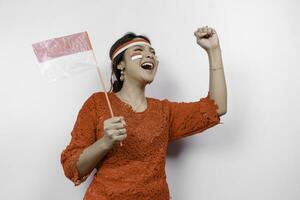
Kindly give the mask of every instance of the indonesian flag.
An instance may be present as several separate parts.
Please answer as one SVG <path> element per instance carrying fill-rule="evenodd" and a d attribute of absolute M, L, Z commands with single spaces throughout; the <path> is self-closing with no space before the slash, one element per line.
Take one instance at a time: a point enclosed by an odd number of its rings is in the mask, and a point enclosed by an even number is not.
<path fill-rule="evenodd" d="M 83 71 L 96 68 L 97 64 L 89 38 L 87 32 L 83 32 L 61 37 L 55 38 L 39 42 L 32 45 L 34 51 L 40 66 L 41 73 L 45 76 L 51 81 L 54 81 L 65 78 Z"/>
<path fill-rule="evenodd" d="M 96 58 L 91 45 L 87 32 L 82 32 L 62 37 L 50 39 L 33 44 L 32 46 L 39 63 L 42 74 L 46 76 L 50 81 L 55 81 L 59 79 L 65 78 L 82 71 L 90 69 L 96 68 L 97 70 L 106 99 L 107 104 L 110 111 L 111 117 L 114 117 L 114 114 L 112 110 L 111 104 L 106 91 L 104 81 L 101 74 L 100 69 L 97 63 Z M 121 147 L 123 142 L 120 142 Z"/>

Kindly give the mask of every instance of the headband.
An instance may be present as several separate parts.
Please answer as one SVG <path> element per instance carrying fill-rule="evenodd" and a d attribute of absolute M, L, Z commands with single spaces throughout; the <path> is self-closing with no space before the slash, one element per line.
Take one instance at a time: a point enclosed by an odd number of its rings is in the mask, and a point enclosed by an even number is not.
<path fill-rule="evenodd" d="M 121 53 L 128 48 L 133 46 L 136 45 L 142 44 L 150 46 L 152 45 L 146 40 L 142 38 L 136 38 L 123 44 L 114 51 L 112 55 L 112 60 Z"/>

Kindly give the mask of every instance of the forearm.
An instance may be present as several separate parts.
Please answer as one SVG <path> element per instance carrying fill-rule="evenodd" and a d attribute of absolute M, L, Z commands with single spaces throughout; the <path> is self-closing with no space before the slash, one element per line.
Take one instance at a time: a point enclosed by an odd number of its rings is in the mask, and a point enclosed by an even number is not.
<path fill-rule="evenodd" d="M 219 107 L 218 111 L 219 115 L 224 115 L 227 111 L 227 93 L 225 77 L 221 52 L 221 48 L 220 47 L 207 51 L 209 59 L 209 89 L 212 100 L 213 98 Z"/>
<path fill-rule="evenodd" d="M 80 178 L 84 176 L 93 170 L 97 165 L 104 157 L 110 150 L 113 146 L 113 145 L 108 143 L 105 138 L 106 137 L 102 137 L 102 138 L 98 140 L 93 144 L 86 148 L 81 154 L 77 163 L 77 166 L 79 173 Z"/>

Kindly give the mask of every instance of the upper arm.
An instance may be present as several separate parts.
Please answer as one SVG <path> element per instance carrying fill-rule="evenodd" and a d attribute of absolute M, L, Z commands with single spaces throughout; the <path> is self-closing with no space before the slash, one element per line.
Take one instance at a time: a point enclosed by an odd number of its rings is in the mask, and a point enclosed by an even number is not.
<path fill-rule="evenodd" d="M 169 110 L 169 141 L 175 140 L 181 138 L 195 134 L 203 131 L 211 127 L 220 123 L 220 117 L 217 111 L 218 107 L 214 100 L 211 99 L 207 96 L 208 97 L 202 98 L 198 101 L 192 102 L 173 102 L 165 100 L 168 106 Z"/>
<path fill-rule="evenodd" d="M 85 102 L 79 112 L 75 123 L 73 128 L 71 132 L 71 140 L 67 147 L 62 151 L 61 156 L 61 163 L 63 167 L 65 175 L 73 182 L 74 182 L 75 186 L 79 185 L 80 183 L 86 180 L 89 174 L 81 178 L 79 177 L 79 173 L 77 167 L 77 163 L 79 159 L 80 154 L 82 153 L 85 148 L 92 144 L 96 141 L 96 117 L 95 106 L 93 96 L 92 94 Z"/>

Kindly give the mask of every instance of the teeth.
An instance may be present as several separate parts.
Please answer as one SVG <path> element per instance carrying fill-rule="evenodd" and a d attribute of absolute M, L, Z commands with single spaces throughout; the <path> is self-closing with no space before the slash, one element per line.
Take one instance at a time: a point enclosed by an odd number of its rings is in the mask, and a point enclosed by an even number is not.
<path fill-rule="evenodd" d="M 152 70 L 153 67 L 153 64 L 149 62 L 145 62 L 147 63 L 142 64 L 142 66 L 150 65 Z"/>
<path fill-rule="evenodd" d="M 153 64 L 149 62 L 147 62 L 143 64 L 143 66 L 146 65 L 151 65 L 153 68 Z"/>

